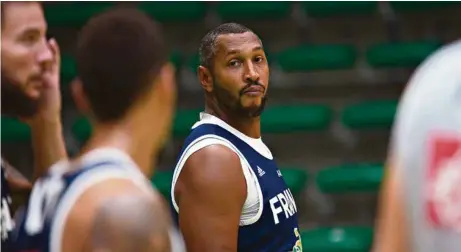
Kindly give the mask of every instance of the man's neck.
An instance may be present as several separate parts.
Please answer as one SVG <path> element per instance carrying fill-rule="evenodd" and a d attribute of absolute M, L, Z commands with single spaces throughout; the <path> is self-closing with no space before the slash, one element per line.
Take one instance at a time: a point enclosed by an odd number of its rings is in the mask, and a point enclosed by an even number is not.
<path fill-rule="evenodd" d="M 252 138 L 261 138 L 260 123 L 260 117 L 253 117 L 255 118 L 247 117 L 243 117 L 221 109 L 216 109 L 211 106 L 206 106 L 205 112 L 210 114 L 219 118 L 228 124 L 242 133 Z"/>
<path fill-rule="evenodd" d="M 84 155 L 92 150 L 107 147 L 118 149 L 128 154 L 137 165 L 143 174 L 147 176 L 151 176 L 153 171 L 153 167 L 155 164 L 154 159 L 155 161 L 157 157 L 153 155 L 157 153 L 149 137 L 141 134 L 145 131 L 144 130 L 131 127 L 127 124 L 116 124 L 112 125 L 96 125 L 91 138 L 82 150 L 80 156 Z"/>

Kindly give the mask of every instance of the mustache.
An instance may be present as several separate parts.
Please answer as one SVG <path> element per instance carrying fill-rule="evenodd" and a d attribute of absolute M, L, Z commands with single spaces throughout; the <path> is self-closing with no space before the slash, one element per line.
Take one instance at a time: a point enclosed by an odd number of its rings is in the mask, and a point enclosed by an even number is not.
<path fill-rule="evenodd" d="M 242 95 L 250 88 L 254 86 L 258 86 L 262 88 L 263 90 L 264 95 L 266 90 L 266 89 L 264 85 L 259 81 L 255 80 L 257 81 L 248 81 L 247 85 L 241 89 L 240 94 L 241 95 Z"/>

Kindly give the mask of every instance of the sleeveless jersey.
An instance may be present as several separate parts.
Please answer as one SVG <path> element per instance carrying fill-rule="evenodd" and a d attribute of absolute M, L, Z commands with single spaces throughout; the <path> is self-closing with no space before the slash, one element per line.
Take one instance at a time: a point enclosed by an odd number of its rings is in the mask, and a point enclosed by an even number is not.
<path fill-rule="evenodd" d="M 260 192 L 260 208 L 257 215 L 254 220 L 250 222 L 240 221 L 240 227 L 238 233 L 238 251 L 302 251 L 301 241 L 298 229 L 298 219 L 296 206 L 292 194 L 286 184 L 274 160 L 266 157 L 262 155 L 246 142 L 229 131 L 216 124 L 204 123 L 194 128 L 190 134 L 186 139 L 178 159 L 178 164 L 185 162 L 182 157 L 185 152 L 200 139 L 211 137 L 223 139 L 228 142 L 248 166 L 252 174 L 256 174 L 256 183 Z M 174 186 L 179 174 L 181 167 L 177 165 L 173 179 L 171 194 L 174 219 L 177 221 L 179 211 L 174 198 Z"/>
<path fill-rule="evenodd" d="M 1 245 L 2 251 L 4 248 L 6 252 L 10 246 L 11 232 L 14 227 L 14 221 L 13 223 L 11 204 L 12 204 L 8 182 L 6 179 L 5 169 L 3 165 L 3 161 L 2 160 L 1 169 L 1 238 L 2 242 Z"/>
<path fill-rule="evenodd" d="M 127 179 L 131 180 L 143 188 L 151 188 L 149 183 L 126 154 L 118 150 L 112 149 L 96 149 L 82 157 L 81 166 L 74 170 L 70 171 L 66 171 L 69 166 L 63 162 L 55 164 L 47 175 L 41 178 L 35 182 L 30 198 L 26 207 L 17 213 L 17 227 L 12 236 L 12 241 L 15 251 L 40 252 L 61 252 L 63 231 L 67 216 L 75 203 L 85 190 L 94 185 L 102 181 L 112 179 Z"/>
<path fill-rule="evenodd" d="M 427 59 L 416 71 L 410 81 L 399 106 L 396 122 L 393 131 L 393 150 L 397 163 L 397 170 L 402 176 L 404 201 L 411 248 L 416 252 L 432 252 L 436 251 L 451 252 L 461 252 L 461 40 L 441 49 Z"/>

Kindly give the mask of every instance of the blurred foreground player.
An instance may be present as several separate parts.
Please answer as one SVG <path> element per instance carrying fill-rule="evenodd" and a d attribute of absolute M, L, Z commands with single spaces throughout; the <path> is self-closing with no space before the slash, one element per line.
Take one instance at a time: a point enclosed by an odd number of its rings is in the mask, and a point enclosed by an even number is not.
<path fill-rule="evenodd" d="M 101 251 L 141 252 L 146 251 L 171 251 L 171 225 L 169 216 L 161 197 L 153 189 L 146 177 L 151 175 L 155 158 L 169 131 L 175 104 L 175 91 L 174 70 L 168 62 L 168 51 L 161 31 L 157 24 L 146 15 L 134 9 L 114 9 L 94 17 L 86 24 L 78 38 L 76 54 L 77 70 L 80 80 L 73 84 L 73 94 L 77 107 L 91 118 L 94 132 L 80 155 L 70 162 L 61 162 L 50 168 L 49 174 L 35 182 L 28 206 L 21 220 L 15 244 L 18 251 L 66 252 Z"/>
<path fill-rule="evenodd" d="M 187 138 L 178 159 L 173 178 L 171 194 L 175 214 L 184 237 L 189 252 L 240 251 L 302 251 L 302 246 L 298 231 L 297 209 L 294 200 L 270 151 L 261 139 L 260 117 L 266 102 L 269 77 L 269 68 L 261 40 L 254 32 L 239 24 L 226 23 L 209 32 L 202 40 L 200 48 L 200 64 L 198 72 L 200 82 L 205 92 L 205 110 Z"/>
<path fill-rule="evenodd" d="M 461 251 L 461 40 L 442 48 L 427 59 L 416 71 L 411 79 L 399 105 L 396 122 L 394 126 L 392 143 L 389 158 L 389 173 L 384 185 L 381 197 L 381 210 L 378 221 L 378 228 L 376 233 L 374 252 L 457 252 Z"/>
<path fill-rule="evenodd" d="M 47 40 L 46 35 L 47 27 L 41 6 L 36 2 L 1 2 L 1 115 L 18 118 L 28 123 L 31 129 L 31 135 L 35 166 L 34 177 L 44 173 L 51 165 L 67 156 L 63 139 L 60 115 L 61 105 L 61 99 L 59 85 L 59 77 L 60 55 L 58 45 L 54 39 Z M 6 161 L 2 157 L 1 168 L 1 225 L 2 251 L 8 251 L 10 234 L 14 226 L 10 190 L 13 194 L 30 191 L 31 183 Z M 19 205 L 19 201 L 14 204 Z"/>

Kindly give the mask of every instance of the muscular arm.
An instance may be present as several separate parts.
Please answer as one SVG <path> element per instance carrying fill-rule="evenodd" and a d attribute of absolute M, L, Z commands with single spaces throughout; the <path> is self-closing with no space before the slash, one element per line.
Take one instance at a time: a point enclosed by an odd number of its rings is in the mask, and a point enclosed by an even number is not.
<path fill-rule="evenodd" d="M 387 168 L 388 175 L 384 181 L 380 197 L 380 207 L 378 215 L 377 224 L 374 241 L 374 252 L 402 252 L 409 251 L 407 241 L 407 229 L 404 211 L 403 201 L 400 177 L 400 173 L 396 168 L 391 165 Z"/>
<path fill-rule="evenodd" d="M 60 160 L 67 158 L 67 154 L 64 140 L 62 132 L 62 126 L 60 118 L 53 119 L 41 118 L 30 123 L 31 127 L 32 145 L 34 160 L 34 180 L 48 171 L 48 168 Z"/>
<path fill-rule="evenodd" d="M 168 215 L 163 206 L 151 198 L 143 195 L 121 195 L 116 197 L 106 200 L 97 208 L 91 231 L 91 237 L 90 246 L 92 251 L 130 252 L 134 251 L 141 252 L 166 252 L 170 251 L 170 245 L 169 232 L 171 228 Z"/>
<path fill-rule="evenodd" d="M 239 223 L 242 208 L 246 198 L 246 184 L 238 155 L 223 145 L 211 145 L 200 150 L 190 156 L 186 162 L 175 186 L 175 196 L 179 209 L 179 224 L 186 243 L 187 251 L 192 252 L 237 251 L 237 243 Z"/>

